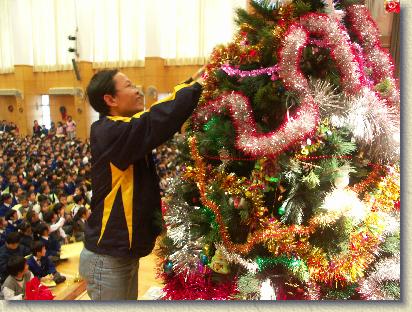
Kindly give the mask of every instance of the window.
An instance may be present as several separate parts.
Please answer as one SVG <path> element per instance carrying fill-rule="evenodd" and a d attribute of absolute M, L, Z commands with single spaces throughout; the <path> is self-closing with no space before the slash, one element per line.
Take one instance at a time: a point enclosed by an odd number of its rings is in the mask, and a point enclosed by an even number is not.
<path fill-rule="evenodd" d="M 10 3 L 9 0 L 0 1 L 0 63 L 0 74 L 5 73 L 9 73 L 14 72 L 14 54 L 13 45 L 12 22 L 12 18 L 10 14 L 9 7 Z"/>
<path fill-rule="evenodd" d="M 41 115 L 42 113 L 39 125 L 45 125 L 47 129 L 50 129 L 51 124 L 50 109 L 50 102 L 49 95 L 42 95 L 41 98 Z"/>

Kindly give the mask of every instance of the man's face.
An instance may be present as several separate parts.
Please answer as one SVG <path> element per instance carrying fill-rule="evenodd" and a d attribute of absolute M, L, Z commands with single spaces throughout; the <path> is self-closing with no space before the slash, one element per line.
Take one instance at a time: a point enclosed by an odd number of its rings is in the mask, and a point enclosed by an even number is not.
<path fill-rule="evenodd" d="M 126 75 L 120 72 L 115 75 L 113 79 L 115 83 L 116 92 L 113 98 L 113 103 L 116 107 L 117 111 L 120 116 L 129 117 L 133 116 L 135 114 L 144 110 L 144 99 L 139 91 L 132 83 Z"/>

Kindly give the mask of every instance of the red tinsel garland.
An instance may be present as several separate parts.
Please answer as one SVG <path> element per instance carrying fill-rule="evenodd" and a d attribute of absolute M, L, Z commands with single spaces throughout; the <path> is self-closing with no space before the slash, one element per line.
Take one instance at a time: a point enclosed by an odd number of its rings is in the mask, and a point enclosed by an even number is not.
<path fill-rule="evenodd" d="M 175 275 L 168 277 L 165 273 L 163 277 L 166 280 L 166 284 L 163 289 L 164 294 L 163 300 L 230 300 L 238 293 L 237 286 L 237 278 L 232 278 L 222 282 L 223 281 L 216 282 L 212 281 L 211 274 L 205 274 L 190 272 L 184 272 L 183 274 Z"/>

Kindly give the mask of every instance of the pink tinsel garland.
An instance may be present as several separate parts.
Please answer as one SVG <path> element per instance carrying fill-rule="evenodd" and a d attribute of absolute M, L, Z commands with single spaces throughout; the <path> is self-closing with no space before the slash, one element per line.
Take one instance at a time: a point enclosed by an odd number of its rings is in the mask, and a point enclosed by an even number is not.
<path fill-rule="evenodd" d="M 393 62 L 389 54 L 382 48 L 379 37 L 379 30 L 366 7 L 362 5 L 353 5 L 347 8 L 348 23 L 351 31 L 357 36 L 361 43 L 363 50 L 363 56 L 368 66 L 372 71 L 372 78 L 376 84 L 383 82 L 385 80 L 389 83 L 390 88 L 387 94 L 382 95 L 388 102 L 391 106 L 399 107 L 400 95 L 398 86 L 394 76 L 394 69 Z"/>

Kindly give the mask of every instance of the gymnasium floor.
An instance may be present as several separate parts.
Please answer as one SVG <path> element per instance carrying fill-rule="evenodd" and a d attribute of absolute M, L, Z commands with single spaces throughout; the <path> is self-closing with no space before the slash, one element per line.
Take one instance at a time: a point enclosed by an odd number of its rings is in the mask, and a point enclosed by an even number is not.
<path fill-rule="evenodd" d="M 57 270 L 67 278 L 65 282 L 51 289 L 55 296 L 55 300 L 90 300 L 86 291 L 86 285 L 84 281 L 79 281 L 78 267 L 79 263 L 79 256 L 83 246 L 83 242 L 78 242 L 62 246 L 62 258 L 66 258 L 68 259 L 63 261 L 57 266 Z M 138 300 L 151 300 L 150 292 L 155 292 L 162 286 L 161 281 L 156 279 L 156 263 L 158 259 L 153 253 L 140 259 L 138 294 Z"/>

